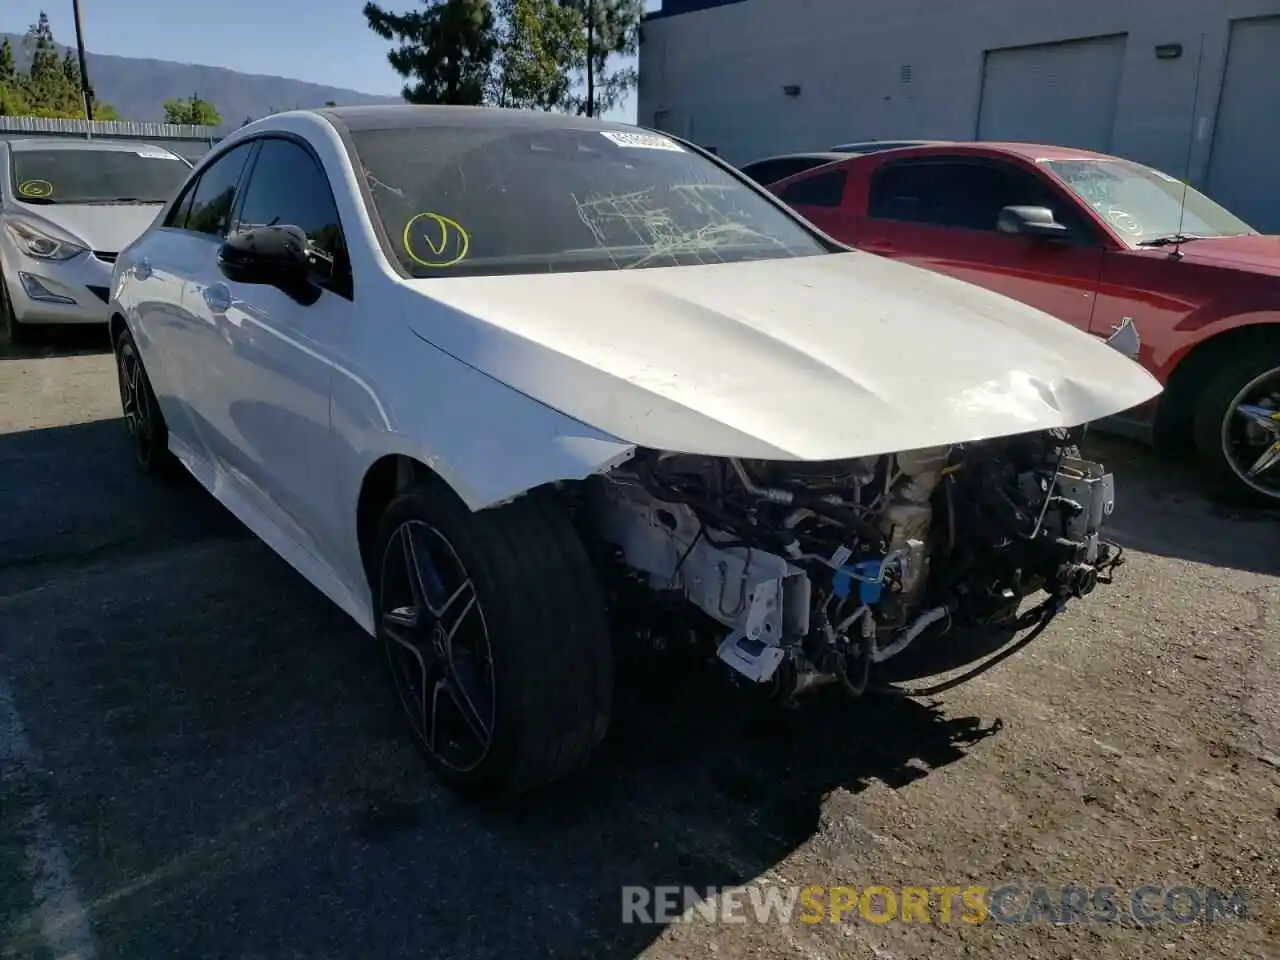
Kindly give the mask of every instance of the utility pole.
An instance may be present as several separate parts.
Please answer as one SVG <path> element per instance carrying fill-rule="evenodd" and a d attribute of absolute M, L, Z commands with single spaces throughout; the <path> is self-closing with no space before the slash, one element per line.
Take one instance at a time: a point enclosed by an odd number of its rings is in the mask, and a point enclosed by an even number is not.
<path fill-rule="evenodd" d="M 89 80 L 83 34 L 81 13 L 79 0 L 73 0 L 73 7 L 78 55 L 83 97 L 86 119 L 91 122 L 93 121 L 93 92 Z"/>
<path fill-rule="evenodd" d="M 595 21 L 595 0 L 587 0 L 587 59 L 586 70 L 587 102 L 586 117 L 594 117 L 594 43 Z"/>

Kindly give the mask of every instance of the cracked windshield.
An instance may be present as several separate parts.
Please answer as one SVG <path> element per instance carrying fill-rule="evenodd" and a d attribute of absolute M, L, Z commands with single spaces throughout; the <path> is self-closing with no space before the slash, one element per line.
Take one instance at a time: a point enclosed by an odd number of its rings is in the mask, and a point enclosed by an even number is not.
<path fill-rule="evenodd" d="M 779 208 L 713 162 L 662 135 L 624 127 L 613 129 L 514 121 L 497 124 L 353 132 L 353 140 L 378 213 L 395 254 L 411 275 L 419 277 L 626 269 L 806 256 L 827 253 L 827 248 Z"/>
<path fill-rule="evenodd" d="M 1115 228 L 1127 243 L 1138 246 L 1176 235 L 1198 239 L 1256 234 L 1252 227 L 1201 193 L 1173 177 L 1151 168 L 1127 161 L 1081 159 L 1041 161 L 1047 169 Z"/>

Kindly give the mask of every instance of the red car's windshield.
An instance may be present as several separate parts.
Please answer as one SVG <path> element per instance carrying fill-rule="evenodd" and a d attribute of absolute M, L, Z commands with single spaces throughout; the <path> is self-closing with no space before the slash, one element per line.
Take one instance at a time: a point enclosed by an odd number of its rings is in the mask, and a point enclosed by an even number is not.
<path fill-rule="evenodd" d="M 1128 244 L 1138 245 L 1179 233 L 1204 238 L 1254 234 L 1258 231 L 1204 195 L 1175 178 L 1156 170 L 1126 160 L 1085 158 L 1081 159 L 1042 161 L 1042 166 L 1111 225 Z"/>

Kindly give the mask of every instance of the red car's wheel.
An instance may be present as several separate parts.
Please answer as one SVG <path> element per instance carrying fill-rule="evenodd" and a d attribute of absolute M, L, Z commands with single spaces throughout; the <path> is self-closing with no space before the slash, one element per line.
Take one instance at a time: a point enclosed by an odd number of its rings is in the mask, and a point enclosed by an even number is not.
<path fill-rule="evenodd" d="M 1235 498 L 1266 502 L 1280 507 L 1280 348 L 1272 348 L 1240 357 L 1222 367 L 1210 381 L 1201 395 L 1195 412 L 1194 429 L 1197 452 L 1201 461 L 1220 491 Z"/>

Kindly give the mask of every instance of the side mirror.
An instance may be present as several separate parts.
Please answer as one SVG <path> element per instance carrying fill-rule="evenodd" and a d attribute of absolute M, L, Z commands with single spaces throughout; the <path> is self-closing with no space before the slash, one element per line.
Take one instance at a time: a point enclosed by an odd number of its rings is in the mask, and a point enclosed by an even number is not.
<path fill-rule="evenodd" d="M 217 252 L 217 263 L 220 270 L 229 280 L 242 283 L 268 285 L 290 290 L 306 284 L 310 266 L 307 252 L 308 242 L 305 232 L 295 226 L 282 225 L 258 227 L 241 231 L 227 238 Z"/>
<path fill-rule="evenodd" d="M 1001 233 L 1039 237 L 1062 238 L 1069 232 L 1067 227 L 1057 222 L 1054 218 L 1053 212 L 1047 207 L 1033 206 L 1008 206 L 1001 209 L 998 218 L 997 228 Z"/>

